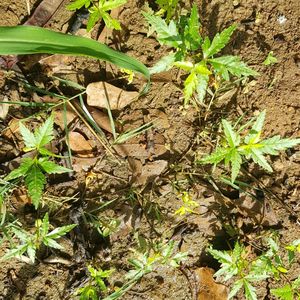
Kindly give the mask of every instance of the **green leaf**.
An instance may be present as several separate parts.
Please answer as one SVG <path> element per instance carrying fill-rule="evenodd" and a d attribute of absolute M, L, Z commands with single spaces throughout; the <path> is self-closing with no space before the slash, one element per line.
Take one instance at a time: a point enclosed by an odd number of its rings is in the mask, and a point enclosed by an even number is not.
<path fill-rule="evenodd" d="M 235 56 L 222 56 L 217 58 L 209 59 L 209 63 L 214 67 L 214 70 L 222 76 L 224 80 L 228 81 L 230 80 L 229 73 L 230 73 L 234 76 L 240 77 L 243 76 L 257 76 L 260 74 L 248 67 L 245 63 L 241 61 L 239 57 Z"/>
<path fill-rule="evenodd" d="M 41 234 L 42 236 L 46 236 L 49 230 L 49 216 L 48 211 L 44 216 L 43 221 L 42 219 Z"/>
<path fill-rule="evenodd" d="M 280 150 L 285 150 L 289 148 L 291 148 L 299 144 L 300 144 L 300 138 L 294 139 L 281 139 L 279 135 L 278 135 L 271 138 L 261 141 L 259 145 L 261 145 L 260 146 L 259 150 L 264 153 L 267 154 L 275 155 L 279 152 L 276 152 Z"/>
<path fill-rule="evenodd" d="M 52 114 L 41 126 L 36 129 L 34 134 L 36 141 L 36 147 L 38 148 L 42 147 L 51 142 L 51 141 L 54 137 L 53 134 L 53 130 L 54 118 Z"/>
<path fill-rule="evenodd" d="M 202 103 L 203 105 L 205 97 L 207 90 L 209 80 L 209 76 L 207 75 L 201 75 L 197 74 L 197 88 L 196 86 L 197 94 L 197 98 L 201 105 Z"/>
<path fill-rule="evenodd" d="M 44 237 L 43 240 L 43 244 L 48 247 L 62 250 L 63 248 L 64 250 L 64 247 L 54 240 L 50 238 L 46 237 Z"/>
<path fill-rule="evenodd" d="M 232 287 L 228 296 L 228 300 L 229 299 L 233 298 L 236 294 L 243 286 L 243 280 L 239 280 L 235 281 Z"/>
<path fill-rule="evenodd" d="M 184 82 L 184 104 L 187 105 L 188 105 L 189 101 L 197 87 L 198 80 L 197 75 L 195 72 L 191 72 Z"/>
<path fill-rule="evenodd" d="M 26 175 L 29 169 L 30 169 L 34 162 L 34 160 L 30 158 L 24 158 L 21 163 L 19 167 L 10 172 L 4 179 L 4 180 L 9 181 Z"/>
<path fill-rule="evenodd" d="M 103 14 L 101 16 L 100 10 L 96 7 L 91 7 L 89 10 L 90 13 L 87 24 L 87 32 L 90 32 L 95 25 L 100 19 Z M 112 27 L 106 26 L 110 28 Z M 106 25 L 106 22 L 105 23 Z"/>
<path fill-rule="evenodd" d="M 172 64 L 176 67 L 181 69 L 187 72 L 192 72 L 190 71 L 194 68 L 194 64 L 192 62 L 186 61 L 177 61 Z"/>
<path fill-rule="evenodd" d="M 10 258 L 18 257 L 24 254 L 27 250 L 28 245 L 26 244 L 21 244 L 23 245 L 19 245 L 17 248 L 11 249 L 4 255 L 0 258 L 0 261 L 5 260 L 12 259 Z"/>
<path fill-rule="evenodd" d="M 0 50 L 0 55 L 17 55 L 41 53 L 60 54 L 87 56 L 107 61 L 120 67 L 141 73 L 150 81 L 150 76 L 148 68 L 137 60 L 122 53 L 114 50 L 105 45 L 91 39 L 72 35 L 55 32 L 47 29 L 33 26 L 23 26 L 11 26 L 13 27 L 0 26 L 0 41 L 1 45 Z"/>
<path fill-rule="evenodd" d="M 232 258 L 228 252 L 226 251 L 224 251 L 216 250 L 212 248 L 208 248 L 207 251 L 217 260 L 222 263 L 232 264 L 233 262 Z"/>
<path fill-rule="evenodd" d="M 86 9 L 87 8 L 91 5 L 91 1 L 89 0 L 77 0 L 75 1 L 65 7 L 69 10 L 76 10 L 82 8 L 84 5 Z"/>
<path fill-rule="evenodd" d="M 107 0 L 102 3 L 104 4 L 101 4 L 102 1 L 100 1 L 100 2 L 99 8 L 105 11 L 109 11 L 118 7 L 127 3 L 127 0 Z"/>
<path fill-rule="evenodd" d="M 29 258 L 32 263 L 36 262 L 35 261 L 36 253 L 36 249 L 34 245 L 29 244 L 26 251 Z"/>
<path fill-rule="evenodd" d="M 243 279 L 243 283 L 245 291 L 245 295 L 247 300 L 257 300 L 256 291 L 256 289 L 245 279 Z"/>
<path fill-rule="evenodd" d="M 288 284 L 284 286 L 276 289 L 271 289 L 271 294 L 277 297 L 282 300 L 293 300 L 294 298 L 294 293 L 292 288 L 291 285 Z"/>
<path fill-rule="evenodd" d="M 75 224 L 72 224 L 68 225 L 56 228 L 45 236 L 47 237 L 45 238 L 50 239 L 55 239 L 59 238 L 64 235 L 70 231 L 75 227 L 78 226 Z"/>
<path fill-rule="evenodd" d="M 33 164 L 30 169 L 25 178 L 25 183 L 27 187 L 29 195 L 36 209 L 38 208 L 41 197 L 43 192 L 44 186 L 46 182 L 46 179 L 40 168 L 35 164 Z"/>
<path fill-rule="evenodd" d="M 273 51 L 270 51 L 268 55 L 264 61 L 263 64 L 267 66 L 270 65 L 276 64 L 278 62 L 277 58 L 273 55 Z"/>
<path fill-rule="evenodd" d="M 207 46 L 205 43 L 203 50 L 204 59 L 208 58 L 216 54 L 227 45 L 233 32 L 237 29 L 236 25 L 231 25 L 231 26 L 224 30 L 220 33 L 217 33 L 215 37 L 213 39 L 208 49 Z"/>
<path fill-rule="evenodd" d="M 198 9 L 196 4 L 194 4 L 192 8 L 190 17 L 188 19 L 187 24 L 184 31 L 184 39 L 185 45 L 188 49 L 193 51 L 198 50 L 201 45 L 202 41 L 202 38 L 199 32 L 201 26 L 199 20 Z"/>
<path fill-rule="evenodd" d="M 271 167 L 264 156 L 260 150 L 261 149 L 251 148 L 250 151 L 250 156 L 253 160 L 254 162 L 258 164 L 266 170 L 270 172 L 274 172 L 273 171 Z"/>
<path fill-rule="evenodd" d="M 222 124 L 226 139 L 226 140 L 228 144 L 231 148 L 234 148 L 238 146 L 240 142 L 240 138 L 238 134 L 236 132 L 235 133 L 233 128 L 231 124 L 231 123 L 224 119 L 222 119 Z"/>
<path fill-rule="evenodd" d="M 228 156 L 231 150 L 230 148 L 220 148 L 222 147 L 218 148 L 211 154 L 205 157 L 200 160 L 200 163 L 207 164 L 209 163 L 217 165 L 215 164 L 217 164 L 223 160 Z"/>
<path fill-rule="evenodd" d="M 150 74 L 153 74 L 162 72 L 167 71 L 171 69 L 175 61 L 176 57 L 175 58 L 175 53 L 172 52 L 167 55 L 161 58 L 153 67 L 149 68 Z"/>
<path fill-rule="evenodd" d="M 265 110 L 260 113 L 252 127 L 249 133 L 245 138 L 244 140 L 246 144 L 253 144 L 257 143 L 260 139 L 260 137 L 262 130 L 266 114 L 266 110 Z"/>
<path fill-rule="evenodd" d="M 72 170 L 56 164 L 54 162 L 46 160 L 42 158 L 39 159 L 39 164 L 46 173 L 51 174 L 60 174 L 68 172 L 72 172 Z"/>
<path fill-rule="evenodd" d="M 232 149 L 232 150 L 230 153 L 231 171 L 231 182 L 234 182 L 236 178 L 237 177 L 241 167 L 242 162 L 242 158 L 237 149 Z"/>
<path fill-rule="evenodd" d="M 150 36 L 151 32 L 156 31 L 157 35 L 157 39 L 161 44 L 177 48 L 182 42 L 178 33 L 176 25 L 172 20 L 169 24 L 169 25 L 160 17 L 159 16 L 155 16 L 145 12 L 141 12 L 146 19 L 151 27 L 150 34 L 149 33 Z"/>
<path fill-rule="evenodd" d="M 29 148 L 36 148 L 36 140 L 34 134 L 25 126 L 24 126 L 22 122 L 19 122 L 19 126 L 20 132 L 21 134 L 26 147 Z"/>

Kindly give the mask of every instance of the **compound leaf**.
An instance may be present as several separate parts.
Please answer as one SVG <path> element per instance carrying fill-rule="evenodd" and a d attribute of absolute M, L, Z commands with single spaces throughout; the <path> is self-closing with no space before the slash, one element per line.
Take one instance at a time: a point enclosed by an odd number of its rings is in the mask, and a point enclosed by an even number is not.
<path fill-rule="evenodd" d="M 237 29 L 236 25 L 231 25 L 231 26 L 227 28 L 220 33 L 217 33 L 215 37 L 213 39 L 209 47 L 207 49 L 207 44 L 204 45 L 203 52 L 204 58 L 208 58 L 216 54 L 227 45 L 233 32 Z"/>
<path fill-rule="evenodd" d="M 200 46 L 202 41 L 202 38 L 199 32 L 200 26 L 198 11 L 197 6 L 195 3 L 192 8 L 190 17 L 188 19 L 187 24 L 185 28 L 184 35 L 184 41 L 187 48 L 188 49 L 193 51 L 199 49 Z"/>
<path fill-rule="evenodd" d="M 252 127 L 249 133 L 245 138 L 244 140 L 246 144 L 253 144 L 257 143 L 260 139 L 260 137 L 264 122 L 266 113 L 266 110 L 265 110 L 260 113 Z"/>
<path fill-rule="evenodd" d="M 260 75 L 245 64 L 245 63 L 241 61 L 239 57 L 235 56 L 222 56 L 217 58 L 209 59 L 209 61 L 214 68 L 214 70 L 222 76 L 224 80 L 228 81 L 230 80 L 229 73 L 230 73 L 234 76 L 240 77 L 243 76 L 256 76 Z"/>
<path fill-rule="evenodd" d="M 87 30 L 88 32 L 91 31 L 91 30 L 99 20 L 101 17 L 101 16 L 103 17 L 103 21 L 104 19 L 103 15 L 106 13 L 102 12 L 104 13 L 101 15 L 100 11 L 97 7 L 91 7 L 89 10 L 90 13 L 87 24 Z M 105 25 L 107 21 L 108 20 L 105 20 Z M 108 25 L 106 26 L 110 28 L 112 28 L 108 26 Z"/>
<path fill-rule="evenodd" d="M 226 158 L 231 150 L 230 148 L 220 148 L 222 147 L 218 148 L 211 154 L 201 159 L 200 162 L 204 164 L 209 164 L 207 163 L 215 164 L 215 165 L 219 163 L 220 162 Z"/>
<path fill-rule="evenodd" d="M 7 181 L 21 177 L 26 175 L 29 169 L 30 169 L 34 162 L 34 160 L 30 158 L 24 158 L 20 165 L 17 169 L 12 170 L 12 171 L 3 179 Z"/>
<path fill-rule="evenodd" d="M 61 237 L 70 231 L 75 227 L 78 226 L 75 224 L 72 224 L 64 226 L 55 228 L 54 230 L 47 234 L 45 238 L 50 239 L 57 239 Z"/>
<path fill-rule="evenodd" d="M 228 300 L 229 299 L 233 298 L 236 294 L 243 286 L 243 280 L 238 280 L 236 281 L 235 281 L 228 296 Z"/>
<path fill-rule="evenodd" d="M 272 294 L 282 300 L 292 300 L 294 299 L 294 295 L 293 290 L 291 286 L 291 285 L 288 284 L 284 286 L 276 289 L 271 289 L 271 294 Z"/>
<path fill-rule="evenodd" d="M 276 152 L 280 150 L 285 150 L 289 148 L 293 147 L 299 144 L 300 144 L 300 138 L 294 139 L 281 139 L 279 135 L 278 135 L 271 138 L 264 140 L 261 143 L 260 141 L 260 146 L 259 150 L 263 153 L 274 155 L 275 155 L 279 152 Z"/>
<path fill-rule="evenodd" d="M 256 291 L 256 289 L 245 279 L 243 279 L 243 283 L 245 291 L 245 295 L 247 300 L 257 300 Z"/>
<path fill-rule="evenodd" d="M 224 130 L 225 136 L 229 146 L 232 148 L 233 148 L 239 145 L 240 141 L 240 139 L 239 135 L 235 132 L 234 131 L 233 127 L 232 127 L 231 123 L 224 119 L 222 119 L 222 125 Z"/>
<path fill-rule="evenodd" d="M 25 183 L 27 187 L 29 195 L 36 209 L 37 209 L 43 192 L 44 186 L 46 182 L 45 176 L 39 167 L 35 164 L 33 164 L 30 169 L 25 178 Z"/>
<path fill-rule="evenodd" d="M 251 148 L 250 151 L 250 156 L 253 160 L 254 162 L 258 164 L 266 170 L 270 172 L 272 172 L 273 171 L 271 167 L 264 156 L 263 157 L 263 153 L 259 150 L 261 149 L 254 148 Z"/>
<path fill-rule="evenodd" d="M 161 58 L 153 67 L 149 68 L 150 74 L 158 73 L 170 70 L 172 67 L 176 59 L 175 55 L 176 54 L 172 52 L 167 55 Z"/>

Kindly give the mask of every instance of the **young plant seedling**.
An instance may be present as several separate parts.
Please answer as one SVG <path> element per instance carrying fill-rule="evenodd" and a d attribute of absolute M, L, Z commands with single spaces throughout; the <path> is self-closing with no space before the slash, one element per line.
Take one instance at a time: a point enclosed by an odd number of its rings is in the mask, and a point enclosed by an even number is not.
<path fill-rule="evenodd" d="M 267 278 L 272 277 L 277 280 L 279 280 L 283 274 L 287 273 L 288 271 L 284 266 L 282 257 L 278 254 L 281 246 L 271 237 L 267 239 L 268 250 L 259 256 L 254 260 L 250 261 L 248 257 L 250 253 L 248 249 L 237 241 L 232 251 L 222 251 L 216 250 L 211 247 L 207 250 L 221 265 L 220 269 L 214 274 L 218 279 L 222 279 L 222 281 L 226 281 L 234 277 L 234 282 L 231 288 L 228 299 L 232 298 L 237 294 L 239 290 L 243 289 L 247 300 L 257 300 L 256 289 L 252 284 L 255 282 L 261 281 Z M 300 283 L 298 279 L 293 282 L 294 283 L 275 290 L 274 295 L 278 296 L 283 294 L 284 290 L 292 295 L 296 294 Z M 286 300 L 292 300 L 295 298 L 279 298 Z"/>
<path fill-rule="evenodd" d="M 84 7 L 88 9 L 90 14 L 87 24 L 87 31 L 90 31 L 101 18 L 107 27 L 113 29 L 117 30 L 121 30 L 121 26 L 119 22 L 115 19 L 110 16 L 109 11 L 118 7 L 125 4 L 128 0 L 100 0 L 96 1 L 88 0 L 76 0 L 68 5 L 67 9 L 71 10 L 71 11 L 80 9 Z"/>
<path fill-rule="evenodd" d="M 57 242 L 55 240 L 63 236 L 74 228 L 77 224 L 73 224 L 55 228 L 55 229 L 49 232 L 49 226 L 50 228 L 48 212 L 47 212 L 42 220 L 38 219 L 35 223 L 35 233 L 30 233 L 16 226 L 12 226 L 11 230 L 15 236 L 21 241 L 20 245 L 9 250 L 0 260 L 6 260 L 15 257 L 24 261 L 27 262 L 29 257 L 29 263 L 35 263 L 36 252 L 41 246 L 42 244 L 48 247 L 62 250 L 64 248 Z M 22 254 L 27 253 L 28 258 Z"/>
<path fill-rule="evenodd" d="M 216 57 L 225 46 L 229 43 L 231 36 L 236 29 L 235 25 L 230 26 L 221 32 L 216 34 L 212 41 L 207 37 L 203 38 L 200 34 L 199 30 L 201 26 L 199 20 L 198 9 L 195 3 L 192 8 L 190 16 L 180 16 L 178 23 L 172 20 L 168 23 L 160 17 L 143 11 L 143 14 L 150 26 L 149 35 L 156 31 L 158 43 L 175 49 L 159 61 L 150 69 L 151 73 L 157 73 L 169 70 L 173 67 L 180 68 L 186 72 L 187 76 L 184 82 L 184 104 L 187 105 L 194 93 L 196 93 L 198 102 L 202 105 L 211 81 L 217 82 L 221 80 L 230 81 L 230 75 L 237 77 L 248 76 L 256 76 L 259 74 L 250 68 L 236 56 L 229 55 Z"/>
<path fill-rule="evenodd" d="M 266 154 L 273 155 L 278 155 L 278 151 L 287 149 L 295 146 L 300 143 L 300 138 L 296 139 L 287 139 L 289 138 L 282 139 L 279 135 L 266 139 L 262 140 L 261 135 L 266 113 L 265 109 L 264 111 L 260 113 L 255 121 L 251 121 L 247 124 L 238 130 L 229 121 L 222 119 L 222 127 L 224 134 L 224 138 L 220 144 L 213 153 L 198 161 L 203 164 L 212 164 L 217 165 L 223 161 L 227 167 L 229 166 L 231 170 L 231 181 L 234 182 L 240 171 L 243 160 L 247 161 L 251 159 L 256 163 L 269 172 L 272 172 L 272 168 L 265 157 Z M 244 132 L 245 128 L 251 124 L 253 124 L 250 130 L 245 135 Z"/>
<path fill-rule="evenodd" d="M 278 288 L 270 290 L 271 294 L 277 297 L 278 299 L 283 300 L 299 300 L 300 298 L 300 276 L 297 276 L 299 277 L 290 283 Z"/>
<path fill-rule="evenodd" d="M 183 192 L 181 196 L 181 201 L 182 199 L 183 204 L 179 209 L 175 211 L 175 215 L 177 214 L 181 216 L 185 215 L 189 213 L 195 213 L 194 210 L 195 208 L 199 206 L 199 204 L 193 200 L 191 195 L 187 192 Z"/>
<path fill-rule="evenodd" d="M 157 0 L 155 1 L 159 6 L 160 10 L 156 13 L 156 15 L 161 16 L 166 15 L 166 22 L 169 23 L 172 18 L 176 15 L 176 13 L 180 0 Z"/>
<path fill-rule="evenodd" d="M 28 190 L 28 193 L 36 209 L 38 208 L 46 182 L 45 174 L 59 174 L 72 171 L 72 170 L 56 164 L 48 159 L 57 155 L 46 149 L 46 145 L 50 143 L 53 139 L 53 116 L 50 116 L 45 122 L 32 133 L 21 121 L 19 124 L 20 131 L 25 145 L 24 152 L 35 151 L 35 154 L 33 158 L 28 157 L 23 159 L 19 167 L 10 172 L 3 180 L 9 181 L 23 177 L 26 186 Z"/>

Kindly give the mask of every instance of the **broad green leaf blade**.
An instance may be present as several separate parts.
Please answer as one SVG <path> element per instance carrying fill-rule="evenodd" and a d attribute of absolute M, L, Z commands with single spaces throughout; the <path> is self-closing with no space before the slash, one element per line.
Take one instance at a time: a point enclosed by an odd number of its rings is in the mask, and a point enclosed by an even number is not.
<path fill-rule="evenodd" d="M 239 145 L 240 140 L 239 136 L 236 132 L 235 133 L 233 128 L 231 124 L 231 123 L 224 119 L 222 119 L 222 124 L 224 131 L 226 139 L 226 140 L 228 144 L 231 148 L 234 148 Z"/>
<path fill-rule="evenodd" d="M 72 170 L 56 164 L 54 162 L 42 159 L 39 159 L 39 164 L 46 173 L 51 174 L 60 174 L 68 172 L 72 172 Z"/>
<path fill-rule="evenodd" d="M 294 295 L 293 290 L 291 286 L 291 285 L 288 284 L 284 286 L 276 289 L 271 289 L 271 294 L 277 297 L 282 300 L 292 300 L 294 299 Z"/>
<path fill-rule="evenodd" d="M 228 81 L 230 80 L 229 73 L 230 73 L 234 76 L 238 77 L 245 76 L 257 76 L 260 74 L 259 73 L 249 67 L 236 56 L 222 56 L 217 58 L 209 59 L 209 63 L 213 66 L 215 71 L 221 75 L 224 79 L 224 80 Z"/>
<path fill-rule="evenodd" d="M 1 45 L 0 50 L 0 55 L 16 55 L 42 53 L 57 54 L 63 54 L 79 56 L 87 56 L 102 60 L 104 60 L 123 68 L 138 72 L 144 75 L 149 81 L 150 77 L 149 71 L 146 66 L 137 60 L 122 53 L 114 50 L 103 44 L 91 39 L 82 37 L 65 34 L 38 27 L 21 25 L 23 26 L 11 26 L 13 27 L 0 26 L 0 41 Z"/>
<path fill-rule="evenodd" d="M 152 15 L 152 14 L 144 12 L 142 12 L 143 15 L 146 19 L 151 27 L 149 36 L 153 31 L 156 31 L 157 35 L 157 39 L 161 44 L 176 48 L 182 43 L 176 27 L 176 24 L 172 21 L 168 24 L 161 17 Z"/>
<path fill-rule="evenodd" d="M 167 55 L 161 58 L 153 67 L 149 68 L 150 74 L 153 74 L 162 72 L 167 71 L 171 69 L 176 59 L 175 55 L 176 54 L 172 52 Z"/>
<path fill-rule="evenodd" d="M 36 129 L 34 134 L 35 136 L 37 149 L 38 148 L 42 147 L 49 143 L 54 138 L 53 134 L 53 130 L 54 118 L 52 114 L 41 126 Z"/>
<path fill-rule="evenodd" d="M 8 175 L 3 179 L 7 181 L 15 179 L 20 177 L 25 176 L 28 171 L 33 164 L 34 162 L 34 160 L 30 158 L 24 158 L 20 165 L 17 169 L 15 169 L 8 174 Z"/>
<path fill-rule="evenodd" d="M 19 122 L 19 126 L 20 132 L 21 134 L 26 147 L 29 148 L 36 148 L 36 140 L 34 134 L 21 122 Z M 0 49 L 2 47 L 1 45 Z"/>
<path fill-rule="evenodd" d="M 217 33 L 215 37 L 213 39 L 208 49 L 205 48 L 203 50 L 203 54 L 205 59 L 210 57 L 216 54 L 227 45 L 233 32 L 235 31 L 237 27 L 235 25 L 231 25 L 231 26 L 222 31 L 221 33 Z"/>
<path fill-rule="evenodd" d="M 35 164 L 30 168 L 30 169 L 25 178 L 25 183 L 27 187 L 29 195 L 31 198 L 32 202 L 36 209 L 38 208 L 39 204 L 43 191 L 46 180 L 44 175 L 39 167 Z"/>

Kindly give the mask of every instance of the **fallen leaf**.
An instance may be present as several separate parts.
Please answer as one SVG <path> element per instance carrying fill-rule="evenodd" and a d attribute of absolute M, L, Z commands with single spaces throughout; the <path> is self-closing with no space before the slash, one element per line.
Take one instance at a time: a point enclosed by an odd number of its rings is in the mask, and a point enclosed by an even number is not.
<path fill-rule="evenodd" d="M 96 157 L 86 158 L 74 157 L 73 155 L 72 160 L 72 168 L 74 171 L 75 172 L 79 172 L 83 171 L 86 172 L 90 170 L 90 168 L 94 166 L 98 160 L 98 158 Z"/>
<path fill-rule="evenodd" d="M 148 158 L 152 156 L 158 156 L 162 155 L 167 152 L 165 145 L 159 144 L 155 144 L 152 150 L 148 149 L 147 149 L 145 145 L 141 144 L 124 144 L 120 145 L 115 145 L 114 148 L 118 154 L 122 157 L 127 157 L 127 156 L 131 157 L 142 158 Z"/>
<path fill-rule="evenodd" d="M 130 91 L 125 91 L 119 88 L 107 83 L 103 82 L 96 82 L 88 85 L 86 89 L 87 97 L 87 101 L 88 105 L 95 107 L 103 108 L 107 108 L 107 100 L 109 103 L 111 110 L 120 110 L 134 101 L 138 98 L 139 94 L 138 92 Z"/>
<path fill-rule="evenodd" d="M 93 149 L 90 143 L 85 139 L 83 135 L 77 132 L 74 131 L 69 133 L 69 145 L 72 151 L 78 154 L 89 154 L 91 153 Z"/>
<path fill-rule="evenodd" d="M 65 128 L 65 124 L 64 117 L 65 119 L 65 114 L 63 110 L 56 110 L 54 113 L 54 121 L 63 131 Z M 67 127 L 77 116 L 74 111 L 68 108 L 66 111 L 66 121 Z"/>
<path fill-rule="evenodd" d="M 214 272 L 215 271 L 211 269 L 206 267 L 202 267 L 204 268 L 199 268 L 195 270 L 195 274 L 198 280 L 199 286 L 197 297 L 197 300 L 227 300 L 228 298 L 228 289 L 225 285 L 216 283 L 213 277 Z"/>
<path fill-rule="evenodd" d="M 168 165 L 168 162 L 164 160 L 159 160 L 152 162 L 148 162 L 146 165 L 142 166 L 141 172 L 139 176 L 136 177 L 136 179 L 135 184 L 140 185 L 144 185 L 149 182 L 152 181 L 161 174 L 165 171 Z"/>

